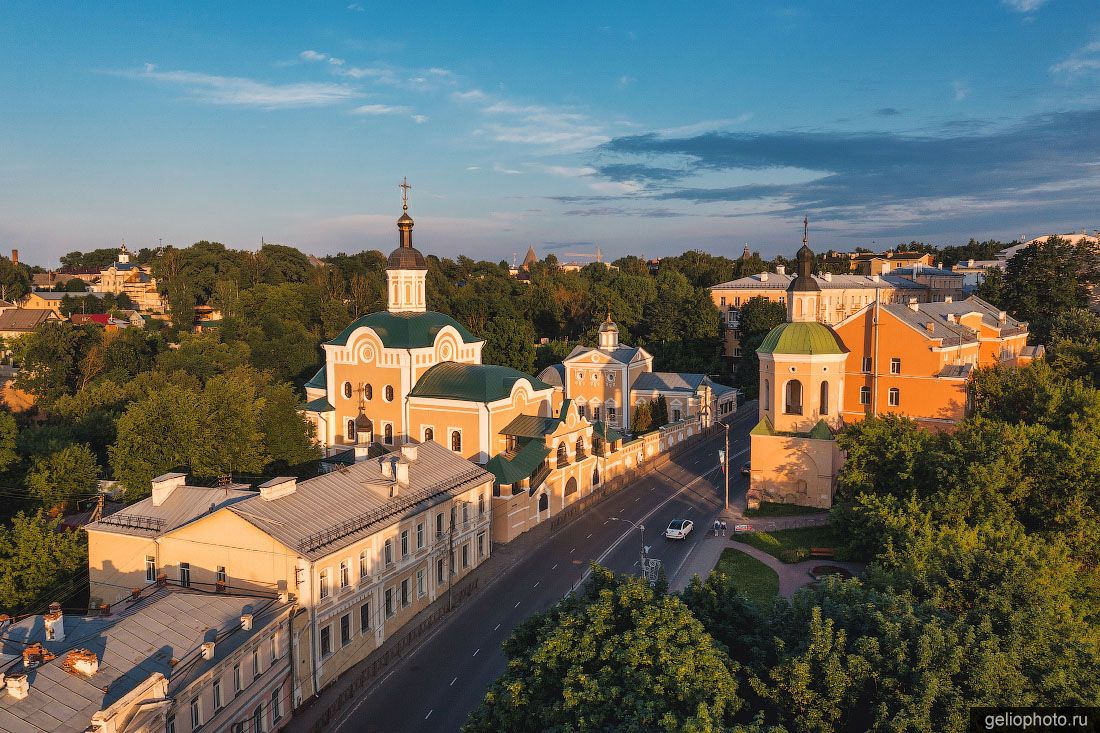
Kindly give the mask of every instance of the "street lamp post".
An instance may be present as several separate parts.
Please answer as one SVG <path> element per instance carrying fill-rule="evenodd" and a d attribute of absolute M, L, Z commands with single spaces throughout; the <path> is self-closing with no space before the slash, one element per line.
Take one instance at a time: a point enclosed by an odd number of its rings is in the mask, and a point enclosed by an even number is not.
<path fill-rule="evenodd" d="M 725 429 L 725 454 L 724 452 L 725 466 L 724 474 L 725 482 L 725 509 L 728 513 L 729 507 L 729 428 L 729 424 L 723 421 L 723 425 Z"/>

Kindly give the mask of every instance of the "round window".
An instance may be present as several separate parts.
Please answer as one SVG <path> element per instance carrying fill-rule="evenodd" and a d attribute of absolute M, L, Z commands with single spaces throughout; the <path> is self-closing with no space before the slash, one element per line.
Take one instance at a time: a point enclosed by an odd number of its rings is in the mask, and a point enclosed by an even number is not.
<path fill-rule="evenodd" d="M 385 388 L 385 398 L 387 402 L 393 401 L 394 397 L 394 391 L 392 385 L 387 385 Z"/>

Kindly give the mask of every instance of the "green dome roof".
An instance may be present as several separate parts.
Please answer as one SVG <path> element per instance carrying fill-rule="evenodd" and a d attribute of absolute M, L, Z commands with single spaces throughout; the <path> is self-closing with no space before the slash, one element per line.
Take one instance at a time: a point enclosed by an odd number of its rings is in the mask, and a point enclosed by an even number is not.
<path fill-rule="evenodd" d="M 829 327 L 817 322 L 789 322 L 778 325 L 769 332 L 756 353 L 769 354 L 792 354 L 805 355 L 828 354 L 844 354 L 848 351 L 843 345 L 836 333 Z"/>

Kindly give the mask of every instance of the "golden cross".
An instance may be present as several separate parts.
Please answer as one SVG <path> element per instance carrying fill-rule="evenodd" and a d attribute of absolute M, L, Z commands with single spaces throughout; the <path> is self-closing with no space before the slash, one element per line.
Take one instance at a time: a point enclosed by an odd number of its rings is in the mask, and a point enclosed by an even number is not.
<path fill-rule="evenodd" d="M 808 216 L 804 216 L 804 233 L 803 244 L 806 245 L 808 241 Z"/>
<path fill-rule="evenodd" d="M 403 210 L 406 212 L 408 208 L 407 203 L 407 194 L 408 190 L 412 188 L 407 182 L 407 177 L 403 177 L 403 181 L 399 186 L 402 190 L 403 206 Z"/>

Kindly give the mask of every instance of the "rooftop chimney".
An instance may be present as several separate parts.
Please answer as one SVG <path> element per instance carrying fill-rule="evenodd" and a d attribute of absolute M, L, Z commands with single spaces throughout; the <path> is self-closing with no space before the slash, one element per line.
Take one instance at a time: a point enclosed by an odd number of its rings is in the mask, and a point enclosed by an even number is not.
<path fill-rule="evenodd" d="M 15 674 L 13 675 L 6 675 L 5 682 L 6 688 L 9 695 L 16 700 L 21 700 L 26 698 L 29 693 L 29 682 L 26 674 Z"/>
<path fill-rule="evenodd" d="M 208 642 L 204 642 L 201 647 L 201 654 L 203 659 L 209 661 L 214 659 L 215 649 L 215 642 L 210 641 Z"/>
<path fill-rule="evenodd" d="M 1001 310 L 998 314 L 998 321 L 1003 324 L 1007 321 L 1007 315 L 1006 311 Z"/>
<path fill-rule="evenodd" d="M 12 263 L 17 265 L 19 262 L 19 256 L 18 249 L 12 249 L 11 259 Z"/>
<path fill-rule="evenodd" d="M 950 323 L 956 323 L 957 321 L 956 315 L 952 313 L 948 313 L 947 315 L 946 313 L 945 319 Z"/>
<path fill-rule="evenodd" d="M 252 630 L 253 626 L 253 614 L 249 613 L 245 613 L 240 617 L 241 621 L 241 626 L 242 630 L 247 631 Z"/>
<path fill-rule="evenodd" d="M 185 484 L 187 475 L 183 473 L 167 473 L 153 479 L 151 483 L 152 487 L 152 502 L 154 506 L 161 506 L 168 498 L 175 489 Z"/>
<path fill-rule="evenodd" d="M 882 274 L 886 274 L 890 271 L 891 267 L 891 263 L 885 262 L 883 263 L 882 264 Z"/>
<path fill-rule="evenodd" d="M 63 641 L 65 637 L 63 612 L 59 603 L 55 601 L 49 605 L 49 611 L 43 616 L 46 636 L 46 641 Z"/>
<path fill-rule="evenodd" d="M 395 470 L 395 476 L 398 487 L 407 487 L 409 483 L 409 462 L 403 459 L 394 462 Z M 396 497 L 399 493 L 395 490 L 392 495 Z"/>
<path fill-rule="evenodd" d="M 935 329 L 935 325 L 931 320 L 925 323 L 926 332 L 930 333 L 934 333 Z"/>
<path fill-rule="evenodd" d="M 285 580 L 279 580 L 277 586 L 279 603 L 289 603 L 289 593 L 287 583 Z"/>
<path fill-rule="evenodd" d="M 97 673 L 99 666 L 99 662 L 95 653 L 87 649 L 80 648 L 72 650 L 67 654 L 62 664 L 62 668 L 66 671 L 73 674 L 77 674 L 89 677 Z"/>
<path fill-rule="evenodd" d="M 953 297 L 949 295 L 945 297 L 943 302 L 948 303 L 952 303 L 953 301 Z"/>
<path fill-rule="evenodd" d="M 369 458 L 370 447 L 369 444 L 361 444 L 357 443 L 353 447 L 355 462 L 360 462 Z"/>
<path fill-rule="evenodd" d="M 395 459 L 388 457 L 384 457 L 380 462 L 381 475 L 385 478 L 393 480 L 394 478 L 394 463 Z"/>
<path fill-rule="evenodd" d="M 830 272 L 824 272 L 826 273 L 822 273 L 821 277 L 827 282 L 832 282 L 833 276 L 834 275 Z"/>
<path fill-rule="evenodd" d="M 759 273 L 759 280 L 762 282 L 767 282 L 768 280 L 769 273 L 765 272 L 761 272 L 763 273 Z"/>
<path fill-rule="evenodd" d="M 973 267 L 975 262 L 975 260 L 973 259 L 969 259 L 967 262 L 967 266 L 969 267 Z"/>
<path fill-rule="evenodd" d="M 411 463 L 417 461 L 418 453 L 418 446 L 414 443 L 404 443 L 401 448 L 401 456 L 407 461 Z"/>
<path fill-rule="evenodd" d="M 270 501 L 296 493 L 296 477 L 276 477 L 261 485 L 259 488 L 261 499 L 265 501 Z"/>
<path fill-rule="evenodd" d="M 911 296 L 908 300 L 908 306 L 911 310 L 915 312 L 919 312 L 919 306 L 917 298 Z"/>
<path fill-rule="evenodd" d="M 24 669 L 33 669 L 42 664 L 50 661 L 54 659 L 55 655 L 39 643 L 36 642 L 27 646 L 22 652 Z"/>
<path fill-rule="evenodd" d="M 781 276 L 785 275 L 785 266 L 783 265 L 777 265 L 776 268 L 776 274 Z"/>
<path fill-rule="evenodd" d="M 872 275 L 871 278 L 872 282 L 876 283 L 880 282 L 880 276 L 878 275 Z"/>

